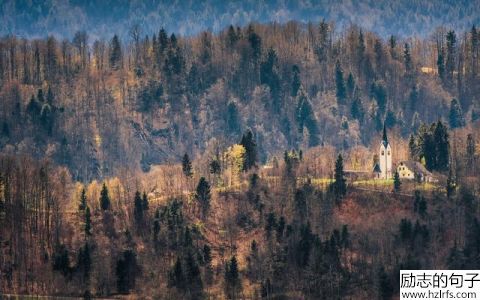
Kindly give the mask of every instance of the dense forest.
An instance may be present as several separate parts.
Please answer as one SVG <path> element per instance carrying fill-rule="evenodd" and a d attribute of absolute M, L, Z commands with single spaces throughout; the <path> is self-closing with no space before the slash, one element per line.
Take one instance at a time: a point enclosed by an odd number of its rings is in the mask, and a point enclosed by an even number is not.
<path fill-rule="evenodd" d="M 451 128 L 463 127 L 477 120 L 480 115 L 479 99 L 480 35 L 474 25 L 467 33 L 438 28 L 429 39 L 398 39 L 393 36 L 385 40 L 356 26 L 337 33 L 333 24 L 323 22 L 305 28 L 294 21 L 284 25 L 252 25 L 242 28 L 229 27 L 217 35 L 205 32 L 194 37 L 182 38 L 161 29 L 152 36 L 143 36 L 139 26 L 131 27 L 131 42 L 125 44 L 116 34 L 108 42 L 89 40 L 87 32 L 78 32 L 72 40 L 57 41 L 52 35 L 46 39 L 30 40 L 9 36 L 0 40 L 0 95 L 2 99 L 0 149 L 6 153 L 20 153 L 51 160 L 69 168 L 75 180 L 88 180 L 117 174 L 122 168 L 147 170 L 154 164 L 180 160 L 182 154 L 188 152 L 192 157 L 225 148 L 234 142 L 248 129 L 254 133 L 258 146 L 260 161 L 264 163 L 275 154 L 281 153 L 286 149 L 305 149 L 309 147 L 331 145 L 344 150 L 357 146 L 369 146 L 379 135 L 384 123 L 400 137 L 407 138 L 418 131 L 422 123 L 430 124 L 440 119 L 450 122 Z"/>
<path fill-rule="evenodd" d="M 13 35 L 0 38 L 0 293 L 94 297 L 148 296 L 155 299 L 342 299 L 392 299 L 398 292 L 398 269 L 478 269 L 480 251 L 478 151 L 480 108 L 480 34 L 474 25 L 461 32 L 441 26 L 423 38 L 382 37 L 357 25 L 338 30 L 333 22 L 314 23 L 252 24 L 188 36 L 177 35 L 160 28 L 150 35 L 138 24 L 107 39 L 92 39 L 86 31 L 76 32 L 72 38 L 27 39 Z M 419 162 L 436 176 L 435 184 L 412 180 L 400 180 L 397 171 L 392 181 L 358 180 L 351 173 L 371 172 L 382 134 L 393 144 L 394 162 L 407 159 Z"/>

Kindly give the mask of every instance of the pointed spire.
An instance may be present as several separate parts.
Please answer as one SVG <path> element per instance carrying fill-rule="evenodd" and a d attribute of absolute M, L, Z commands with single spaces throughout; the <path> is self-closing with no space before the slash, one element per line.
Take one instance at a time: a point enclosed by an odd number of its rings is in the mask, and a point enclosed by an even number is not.
<path fill-rule="evenodd" d="M 388 140 L 386 128 L 385 124 L 384 122 L 383 131 L 383 136 L 382 140 L 384 145 L 386 146 L 388 144 Z"/>

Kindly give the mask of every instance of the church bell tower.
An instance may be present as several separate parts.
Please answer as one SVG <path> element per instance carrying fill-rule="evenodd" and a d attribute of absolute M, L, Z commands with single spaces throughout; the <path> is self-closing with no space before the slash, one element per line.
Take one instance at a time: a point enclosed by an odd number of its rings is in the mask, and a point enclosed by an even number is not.
<path fill-rule="evenodd" d="M 392 178 L 392 152 L 390 144 L 388 140 L 385 124 L 383 130 L 383 135 L 382 140 L 380 145 L 379 158 L 380 169 L 381 171 L 380 178 L 384 179 L 388 179 Z"/>

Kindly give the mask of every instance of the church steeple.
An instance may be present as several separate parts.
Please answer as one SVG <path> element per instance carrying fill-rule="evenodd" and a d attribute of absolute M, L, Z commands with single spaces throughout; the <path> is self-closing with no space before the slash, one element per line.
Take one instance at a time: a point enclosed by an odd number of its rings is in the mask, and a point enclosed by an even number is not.
<path fill-rule="evenodd" d="M 384 123 L 383 130 L 383 136 L 382 141 L 385 147 L 388 145 L 388 140 L 386 128 L 385 124 Z"/>

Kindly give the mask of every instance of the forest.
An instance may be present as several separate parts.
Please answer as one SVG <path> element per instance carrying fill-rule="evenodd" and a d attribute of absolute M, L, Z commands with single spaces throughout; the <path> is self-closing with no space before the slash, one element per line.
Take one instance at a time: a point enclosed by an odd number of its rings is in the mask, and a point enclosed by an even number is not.
<path fill-rule="evenodd" d="M 294 21 L 283 24 L 249 24 L 243 27 L 229 26 L 215 34 L 207 31 L 184 37 L 161 28 L 147 35 L 139 24 L 106 39 L 92 39 L 86 31 L 76 32 L 72 38 L 24 38 L 10 34 L 0 40 L 0 293 L 92 297 L 149 297 L 153 299 L 391 299 L 398 294 L 399 269 L 478 269 L 480 250 L 478 151 L 480 108 L 480 33 L 474 25 L 463 32 L 440 26 L 424 37 L 382 37 L 357 25 L 338 30 L 334 22 L 300 23 Z M 419 162 L 439 179 L 434 184 L 411 180 L 358 180 L 350 174 L 372 171 L 384 129 L 393 147 L 394 161 L 409 160 Z"/>

